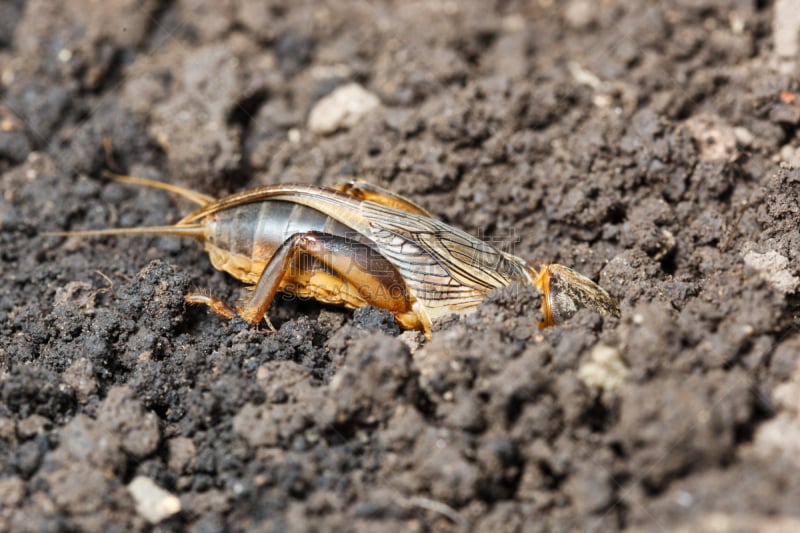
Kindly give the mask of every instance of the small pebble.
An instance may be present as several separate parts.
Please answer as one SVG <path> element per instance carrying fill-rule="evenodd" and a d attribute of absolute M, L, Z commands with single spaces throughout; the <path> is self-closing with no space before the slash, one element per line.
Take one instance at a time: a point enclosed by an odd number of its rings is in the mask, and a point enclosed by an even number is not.
<path fill-rule="evenodd" d="M 578 373 L 578 377 L 585 385 L 608 390 L 616 388 L 622 385 L 628 373 L 628 369 L 622 359 L 620 352 L 616 349 L 602 344 L 598 344 L 592 349 L 589 360 L 585 361 L 580 367 Z"/>
<path fill-rule="evenodd" d="M 365 115 L 380 105 L 379 99 L 360 85 L 355 83 L 351 83 L 337 88 L 330 94 L 318 101 L 311 111 L 308 122 L 308 126 L 311 131 L 318 134 L 329 134 L 341 129 L 349 128 L 356 124 Z"/>
<path fill-rule="evenodd" d="M 180 499 L 156 485 L 151 479 L 144 476 L 137 476 L 128 486 L 129 491 L 135 500 L 137 512 L 151 524 L 156 524 L 177 513 L 181 510 L 181 504 Z"/>
<path fill-rule="evenodd" d="M 793 293 L 800 285 L 800 280 L 790 272 L 788 259 L 775 251 L 771 251 L 761 254 L 751 250 L 744 255 L 744 262 L 746 266 L 759 272 L 761 276 L 765 279 L 777 290 L 785 294 Z"/>

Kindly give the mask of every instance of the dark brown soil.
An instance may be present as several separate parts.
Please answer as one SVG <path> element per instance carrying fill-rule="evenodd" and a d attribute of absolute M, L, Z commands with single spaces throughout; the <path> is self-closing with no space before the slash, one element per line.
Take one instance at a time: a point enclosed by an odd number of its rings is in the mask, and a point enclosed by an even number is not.
<path fill-rule="evenodd" d="M 292 2 L 279 0 L 89 1 L 9 0 L 0 4 L 0 270 L 0 531 L 138 531 L 152 529 L 127 487 L 141 475 L 180 499 L 181 511 L 161 521 L 158 530 L 602 531 L 800 528 L 800 306 L 800 184 L 798 77 L 773 68 L 773 3 L 753 0 L 649 1 Z M 353 174 L 409 196 L 447 222 L 506 245 L 527 259 L 557 261 L 591 276 L 623 301 L 620 321 L 583 311 L 562 327 L 539 331 L 535 326 L 537 294 L 515 286 L 492 295 L 476 315 L 440 325 L 429 343 L 399 332 L 388 314 L 371 308 L 352 312 L 311 302 L 281 300 L 270 309 L 278 333 L 257 331 L 183 303 L 183 293 L 196 286 L 234 302 L 243 284 L 213 269 L 197 242 L 165 237 L 81 239 L 43 238 L 40 231 L 159 224 L 175 221 L 192 206 L 161 192 L 107 182 L 100 173 L 107 168 L 167 181 L 217 196 L 266 183 L 299 182 L 334 184 Z M 353 80 L 378 97 L 383 105 L 348 130 L 321 137 L 307 128 L 308 114 L 320 97 Z M 622 364 L 621 383 L 598 386 L 586 376 L 603 354 Z"/>

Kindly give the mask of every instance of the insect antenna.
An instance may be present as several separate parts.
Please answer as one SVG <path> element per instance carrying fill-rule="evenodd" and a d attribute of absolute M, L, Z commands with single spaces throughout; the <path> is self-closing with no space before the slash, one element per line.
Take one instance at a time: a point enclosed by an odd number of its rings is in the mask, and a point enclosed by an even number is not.
<path fill-rule="evenodd" d="M 44 232 L 40 233 L 41 236 L 48 237 L 84 237 L 107 236 L 130 235 L 165 235 L 191 237 L 201 239 L 205 238 L 205 226 L 199 223 L 197 224 L 174 225 L 164 226 L 152 226 L 125 228 L 111 228 L 87 230 Z"/>

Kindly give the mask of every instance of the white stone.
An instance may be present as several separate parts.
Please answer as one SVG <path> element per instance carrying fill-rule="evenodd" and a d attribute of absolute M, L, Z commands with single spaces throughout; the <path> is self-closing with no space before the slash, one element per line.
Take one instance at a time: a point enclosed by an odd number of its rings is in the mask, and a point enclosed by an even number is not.
<path fill-rule="evenodd" d="M 744 262 L 746 266 L 755 270 L 777 290 L 786 294 L 794 292 L 800 285 L 800 279 L 792 275 L 789 269 L 789 263 L 788 259 L 775 251 L 771 251 L 761 254 L 751 250 L 744 255 Z"/>
<path fill-rule="evenodd" d="M 151 524 L 156 524 L 177 513 L 181 510 L 181 504 L 180 499 L 158 486 L 150 478 L 143 476 L 137 476 L 127 487 L 136 503 L 136 511 Z"/>
<path fill-rule="evenodd" d="M 734 128 L 717 115 L 701 114 L 692 117 L 685 122 L 686 127 L 698 145 L 698 156 L 700 160 L 705 161 L 728 159 L 732 158 L 737 152 L 736 148 L 737 138 Z"/>
<path fill-rule="evenodd" d="M 798 463 L 800 455 L 800 424 L 796 418 L 788 414 L 783 413 L 760 425 L 755 434 L 753 444 L 753 451 L 758 457 L 769 460 L 774 460 L 780 456 Z"/>
<path fill-rule="evenodd" d="M 601 344 L 599 344 L 593 347 L 589 359 L 582 363 L 578 371 L 578 377 L 586 386 L 604 389 L 613 389 L 622 385 L 628 374 L 628 370 L 618 349 Z"/>
<path fill-rule="evenodd" d="M 330 94 L 318 101 L 311 111 L 308 121 L 308 126 L 311 131 L 318 134 L 329 134 L 338 130 L 352 127 L 368 113 L 380 106 L 378 97 L 367 91 L 360 85 L 356 83 L 350 83 L 336 89 Z"/>
<path fill-rule="evenodd" d="M 774 47 L 774 51 L 776 55 L 782 58 L 795 58 L 800 50 L 800 43 L 798 43 L 798 35 L 800 35 L 800 12 L 797 8 L 796 0 L 777 0 L 774 7 L 773 31 Z"/>

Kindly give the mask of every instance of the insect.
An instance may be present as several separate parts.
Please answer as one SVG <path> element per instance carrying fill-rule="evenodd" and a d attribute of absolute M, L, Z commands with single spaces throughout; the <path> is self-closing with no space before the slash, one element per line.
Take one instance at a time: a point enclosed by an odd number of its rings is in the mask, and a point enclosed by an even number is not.
<path fill-rule="evenodd" d="M 189 303 L 206 305 L 225 318 L 239 316 L 254 327 L 263 320 L 274 330 L 266 313 L 278 291 L 352 308 L 371 305 L 391 311 L 402 328 L 422 330 L 430 339 L 432 321 L 444 316 L 474 311 L 490 290 L 518 282 L 535 285 L 542 294 L 543 328 L 568 320 L 578 309 L 589 308 L 607 316 L 620 317 L 619 302 L 588 278 L 561 264 L 532 264 L 438 220 L 411 200 L 357 179 L 335 188 L 310 185 L 286 184 L 262 186 L 219 199 L 159 181 L 109 174 L 116 181 L 170 191 L 199 204 L 198 208 L 173 225 L 61 232 L 48 235 L 86 236 L 152 234 L 192 237 L 202 242 L 213 266 L 250 285 L 253 293 L 234 307 L 208 294 L 193 292 L 184 297 Z"/>

